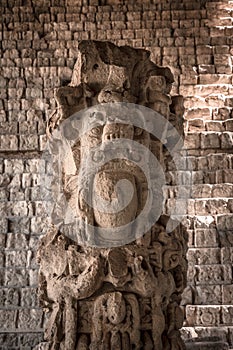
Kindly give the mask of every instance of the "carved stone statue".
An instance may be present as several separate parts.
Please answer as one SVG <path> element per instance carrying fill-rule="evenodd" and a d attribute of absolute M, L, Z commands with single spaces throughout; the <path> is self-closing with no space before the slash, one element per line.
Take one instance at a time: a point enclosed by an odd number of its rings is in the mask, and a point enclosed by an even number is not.
<path fill-rule="evenodd" d="M 87 200 L 85 178 L 81 182 L 77 180 L 80 175 L 81 164 L 95 147 L 101 147 L 109 141 L 122 141 L 126 139 L 140 144 L 154 154 L 161 164 L 168 159 L 163 154 L 163 143 L 142 127 L 123 122 L 119 119 L 112 122 L 101 123 L 82 134 L 71 146 L 72 167 L 68 156 L 63 163 L 62 186 L 67 204 L 84 223 L 84 237 L 86 232 L 85 227 L 91 226 L 97 229 L 118 230 L 123 237 L 128 234 L 131 238 L 126 244 L 105 245 L 98 236 L 82 240 L 69 238 L 57 225 L 53 225 L 41 241 L 38 253 L 40 268 L 39 287 L 41 304 L 49 314 L 45 335 L 48 350 L 122 350 L 137 349 L 176 350 L 185 349 L 179 333 L 183 320 L 183 313 L 179 306 L 182 292 L 186 284 L 186 235 L 181 225 L 175 225 L 173 230 L 166 230 L 170 218 L 162 213 L 154 224 L 139 236 L 131 225 L 128 233 L 120 232 L 122 227 L 126 227 L 143 211 L 149 192 L 146 176 L 136 163 L 127 159 L 112 159 L 101 166 L 98 172 L 92 176 L 91 185 L 97 196 L 103 199 L 104 203 L 117 203 L 117 183 L 125 180 L 131 183 L 132 195 L 128 202 L 117 211 L 106 211 L 100 206 L 93 205 Z M 90 107 L 107 104 L 125 103 L 141 105 L 156 111 L 167 120 L 171 119 L 175 124 L 175 113 L 182 111 L 182 97 L 171 99 L 170 94 L 173 77 L 169 69 L 156 66 L 149 58 L 149 51 L 123 47 L 118 47 L 108 42 L 84 41 L 79 44 L 79 56 L 75 65 L 71 82 L 68 86 L 57 89 L 55 93 L 58 107 L 48 122 L 48 136 L 53 137 L 52 132 L 72 115 Z M 157 194 L 162 196 L 162 190 L 158 179 Z M 174 136 L 171 131 L 167 130 L 167 138 Z M 140 226 L 134 226 L 138 233 Z M 170 104 L 173 108 L 170 113 Z"/>

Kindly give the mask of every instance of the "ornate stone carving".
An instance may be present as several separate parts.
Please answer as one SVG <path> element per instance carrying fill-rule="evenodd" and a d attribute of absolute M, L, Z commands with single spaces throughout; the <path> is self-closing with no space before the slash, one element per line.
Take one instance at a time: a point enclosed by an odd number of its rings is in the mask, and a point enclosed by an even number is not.
<path fill-rule="evenodd" d="M 99 241 L 83 244 L 68 238 L 55 224 L 42 239 L 38 253 L 38 258 L 40 265 L 40 296 L 41 304 L 50 314 L 46 327 L 45 334 L 48 349 L 85 350 L 119 350 L 140 349 L 173 350 L 184 349 L 184 345 L 180 337 L 179 330 L 182 326 L 183 318 L 182 310 L 179 306 L 182 292 L 186 284 L 186 242 L 185 233 L 181 225 L 175 225 L 172 231 L 166 229 L 170 218 L 163 215 L 141 236 L 136 235 L 129 243 L 119 246 L 99 247 Z M 136 103 L 153 109 L 168 119 L 175 120 L 174 115 L 182 111 L 181 97 L 172 101 L 169 94 L 173 78 L 169 69 L 159 67 L 149 60 L 149 52 L 128 47 L 119 47 L 107 42 L 83 41 L 79 47 L 79 54 L 70 85 L 57 89 L 55 95 L 59 107 L 50 118 L 47 129 L 49 137 L 55 128 L 74 113 L 101 103 L 118 102 Z M 97 195 L 107 202 L 113 202 L 117 197 L 116 184 L 123 179 L 130 181 L 133 189 L 133 196 L 126 206 L 116 213 L 102 211 L 91 206 L 87 201 L 82 186 L 78 186 L 76 181 L 81 161 L 87 157 L 90 150 L 110 140 L 134 140 L 148 148 L 157 158 L 163 164 L 163 144 L 146 130 L 127 123 L 118 121 L 97 126 L 82 135 L 72 146 L 72 155 L 76 170 L 71 172 L 67 159 L 63 169 L 63 187 L 67 203 L 84 222 L 95 227 L 116 229 L 130 223 L 143 209 L 149 192 L 145 176 L 139 167 L 126 159 L 112 160 L 104 165 L 94 176 L 92 185 Z M 173 107 L 171 116 L 169 107 L 171 103 Z M 166 138 L 175 136 L 171 133 Z"/>

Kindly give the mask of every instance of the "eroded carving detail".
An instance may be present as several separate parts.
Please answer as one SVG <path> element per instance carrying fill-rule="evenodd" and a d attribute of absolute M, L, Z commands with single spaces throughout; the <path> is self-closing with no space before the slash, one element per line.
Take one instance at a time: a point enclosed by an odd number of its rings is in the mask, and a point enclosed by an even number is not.
<path fill-rule="evenodd" d="M 136 349 L 177 350 L 185 348 L 179 333 L 183 320 L 183 314 L 179 306 L 182 292 L 186 284 L 186 243 L 185 234 L 182 227 L 178 225 L 172 232 L 166 232 L 168 217 L 162 215 L 156 223 L 141 237 L 128 244 L 118 247 L 101 248 L 87 245 L 80 245 L 67 237 L 53 225 L 41 241 L 38 254 L 40 266 L 40 297 L 42 305 L 50 312 L 45 334 L 49 349 L 82 350 L 123 350 Z M 80 51 L 70 86 L 60 88 L 55 92 L 59 108 L 52 116 L 48 124 L 48 134 L 62 122 L 74 113 L 94 104 L 113 102 L 125 102 L 141 104 L 157 111 L 167 118 L 175 119 L 174 114 L 182 110 L 180 99 L 173 100 L 172 116 L 169 107 L 172 101 L 169 94 L 173 78 L 169 69 L 159 67 L 150 61 L 148 52 L 127 47 L 119 47 L 107 42 L 84 41 L 79 46 Z M 136 141 L 149 148 L 162 165 L 163 159 L 163 144 L 141 128 L 119 122 L 95 127 L 81 137 L 71 148 L 77 172 L 70 174 L 64 166 L 63 186 L 68 203 L 84 221 L 99 227 L 116 228 L 131 222 L 143 208 L 148 191 L 145 175 L 134 163 L 127 160 L 114 160 L 103 166 L 93 179 L 93 186 L 100 197 L 110 203 L 117 197 L 116 184 L 122 179 L 128 179 L 133 186 L 134 194 L 127 206 L 117 213 L 105 213 L 90 206 L 85 200 L 82 187 L 77 187 L 74 182 L 79 170 L 80 161 L 90 149 L 109 140 L 125 138 Z"/>

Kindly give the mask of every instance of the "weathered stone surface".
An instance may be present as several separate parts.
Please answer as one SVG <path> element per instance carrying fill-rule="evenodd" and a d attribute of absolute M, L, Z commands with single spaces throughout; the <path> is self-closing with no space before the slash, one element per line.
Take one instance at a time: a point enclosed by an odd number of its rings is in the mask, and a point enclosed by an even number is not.
<path fill-rule="evenodd" d="M 27 148 L 39 147 L 42 151 L 45 143 L 44 132 L 46 119 L 55 108 L 54 89 L 65 85 L 70 81 L 77 54 L 78 41 L 85 39 L 110 40 L 118 45 L 129 45 L 135 47 L 145 47 L 151 51 L 153 61 L 160 65 L 165 62 L 173 72 L 175 81 L 172 92 L 179 94 L 179 87 L 183 88 L 186 108 L 184 117 L 188 120 L 202 119 L 206 132 L 215 132 L 215 137 L 220 139 L 220 148 L 193 149 L 189 151 L 194 166 L 192 174 L 194 183 L 201 185 L 209 184 L 221 186 L 225 183 L 232 183 L 233 176 L 231 150 L 231 140 L 228 135 L 221 136 L 223 131 L 231 131 L 232 107 L 232 60 L 221 62 L 221 55 L 232 55 L 232 2 L 227 0 L 221 1 L 197 1 L 185 0 L 181 2 L 159 0 L 153 1 L 123 1 L 111 0 L 98 2 L 94 0 L 65 1 L 52 0 L 44 1 L 0 0 L 0 13 L 2 21 L 0 36 L 2 53 L 0 61 L 0 80 L 1 96 L 6 98 L 0 101 L 0 134 L 18 138 L 16 143 L 5 142 L 1 157 L 7 159 L 12 165 L 25 162 L 25 158 L 39 158 L 32 151 L 27 152 Z M 33 216 L 29 218 L 7 217 L 4 211 L 0 220 L 1 244 L 3 250 L 5 243 L 10 250 L 23 250 L 35 249 L 40 234 L 47 223 L 46 218 Z M 212 223 L 202 227 L 193 225 L 195 212 L 189 216 L 185 223 L 189 228 L 190 248 L 202 248 L 232 247 L 232 223 L 230 218 L 218 219 L 219 214 L 207 213 L 214 219 Z M 33 167 L 16 170 L 18 177 L 13 180 L 10 169 L 0 161 L 0 182 L 5 196 L 1 200 L 20 201 L 31 201 L 30 194 L 32 186 L 21 188 L 21 177 L 23 172 L 38 173 Z M 198 327 L 194 328 L 200 337 L 218 335 L 233 345 L 231 326 L 223 327 Z M 32 333 L 34 341 L 25 342 L 23 337 L 17 335 L 17 344 L 11 344 L 10 337 L 1 338 L 0 343 L 4 350 L 15 348 L 26 350 L 38 341 L 37 334 Z M 20 133 L 25 131 L 24 126 L 32 123 L 31 134 L 39 135 L 39 143 L 24 143 L 22 153 L 18 153 Z M 201 96 L 186 96 L 185 87 L 200 84 L 208 88 L 211 96 L 206 100 Z M 207 194 L 201 190 L 192 195 L 192 201 Z M 225 304 L 231 303 L 230 295 L 226 296 L 223 288 L 221 292 Z M 0 273 L 0 280 L 4 284 L 5 262 Z M 220 84 L 229 84 L 229 91 L 222 91 Z M 222 211 L 222 204 L 208 207 L 216 213 L 217 206 Z M 221 264 L 230 263 L 228 254 Z M 232 287 L 232 281 L 221 287 Z M 33 201 L 36 200 L 37 192 L 33 191 Z M 217 192 L 212 192 L 208 198 L 213 198 Z M 219 121 L 224 128 L 216 130 L 219 126 Z M 209 62 L 209 64 L 197 64 L 200 62 Z M 31 269 L 30 276 L 36 275 Z M 203 286 L 210 287 L 207 281 Z M 14 131 L 17 123 L 17 135 Z M 224 192 L 229 193 L 224 185 Z M 227 215 L 232 217 L 232 210 Z M 30 236 L 32 226 L 34 230 Z M 223 192 L 222 199 L 226 198 Z"/>
<path fill-rule="evenodd" d="M 207 338 L 195 338 L 191 341 L 187 341 L 185 345 L 186 345 L 186 349 L 197 350 L 209 350 L 207 349 L 214 350 L 225 350 L 229 349 L 229 347 L 228 343 L 221 341 L 221 339 L 217 337 L 212 337 L 214 338 L 208 337 L 210 338 L 205 337 Z"/>
<path fill-rule="evenodd" d="M 80 231 L 80 235 L 89 237 L 82 247 L 79 236 L 74 242 L 54 225 L 42 239 L 38 254 L 40 265 L 40 276 L 39 283 L 41 304 L 50 311 L 50 317 L 47 324 L 45 333 L 48 349 L 118 349 L 128 349 L 132 346 L 136 349 L 185 349 L 178 330 L 183 325 L 183 313 L 179 306 L 181 295 L 186 282 L 186 236 L 180 225 L 167 234 L 166 227 L 169 218 L 162 215 L 143 236 L 135 233 L 132 240 L 114 248 L 114 238 L 108 237 L 110 244 L 103 246 L 103 237 L 97 235 L 96 229 L 93 242 L 86 231 Z M 85 41 L 80 44 L 80 52 L 69 86 L 59 88 L 55 95 L 60 109 L 53 114 L 49 122 L 48 135 L 62 122 L 75 112 L 97 103 L 132 102 L 153 108 L 168 118 L 171 99 L 169 95 L 173 78 L 169 69 L 159 67 L 150 61 L 148 52 L 127 47 L 119 47 L 107 42 Z M 78 186 L 73 186 L 72 182 L 81 169 L 82 160 L 88 157 L 89 152 L 98 145 L 117 139 L 121 140 L 130 139 L 140 142 L 146 147 L 153 143 L 152 150 L 162 163 L 163 155 L 159 141 L 153 140 L 149 133 L 127 122 L 122 123 L 114 121 L 95 127 L 84 133 L 73 146 L 72 151 L 76 171 L 71 170 L 71 158 L 67 158 L 64 168 L 63 185 L 65 189 L 68 203 L 86 223 L 97 228 L 112 228 L 117 232 L 118 227 L 123 227 L 125 237 L 128 233 L 125 228 L 143 208 L 147 191 L 144 184 L 145 176 L 134 166 L 121 159 L 111 160 L 98 169 L 93 178 L 93 186 L 99 197 L 111 202 L 117 195 L 113 190 L 119 180 L 126 179 L 133 184 L 134 195 L 128 205 L 122 210 L 111 213 L 90 206 L 86 201 L 83 190 L 86 180 L 84 172 Z M 172 121 L 180 126 L 180 133 L 183 109 L 182 105 L 183 99 L 180 97 L 172 101 Z M 168 139 L 175 140 L 171 127 L 166 134 Z M 176 115 L 179 120 L 177 124 Z"/>

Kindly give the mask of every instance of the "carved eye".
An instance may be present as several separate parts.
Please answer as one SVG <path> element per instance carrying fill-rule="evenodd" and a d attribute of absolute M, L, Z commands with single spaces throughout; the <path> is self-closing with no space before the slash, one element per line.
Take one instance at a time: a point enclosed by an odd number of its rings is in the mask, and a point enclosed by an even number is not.
<path fill-rule="evenodd" d="M 134 133 L 136 137 L 137 136 L 138 136 L 142 134 L 143 133 L 143 129 L 139 128 L 140 127 L 135 127 Z"/>
<path fill-rule="evenodd" d="M 103 113 L 99 112 L 94 112 L 89 114 L 89 118 L 93 120 L 94 118 L 95 120 L 96 121 L 103 121 L 105 118 Z"/>
<path fill-rule="evenodd" d="M 100 135 L 101 135 L 102 131 L 102 128 L 100 127 L 96 127 L 92 129 L 91 130 L 90 132 L 91 136 L 96 136 L 96 137 Z"/>
<path fill-rule="evenodd" d="M 114 133 L 113 132 L 115 133 L 120 131 L 120 129 L 119 125 L 115 124 L 111 127 L 110 125 L 110 132 Z"/>
<path fill-rule="evenodd" d="M 93 66 L 93 70 L 97 70 L 99 67 L 99 65 L 98 64 L 94 64 Z"/>

